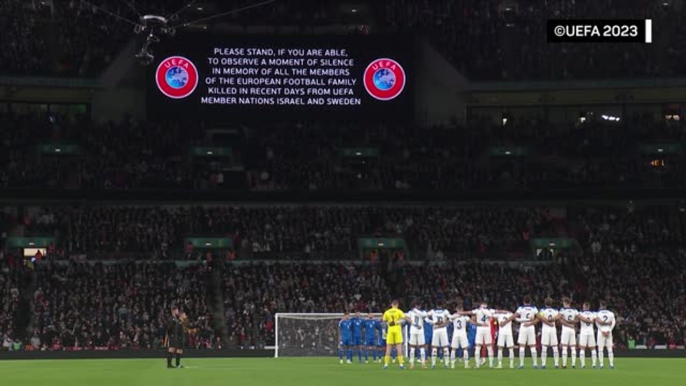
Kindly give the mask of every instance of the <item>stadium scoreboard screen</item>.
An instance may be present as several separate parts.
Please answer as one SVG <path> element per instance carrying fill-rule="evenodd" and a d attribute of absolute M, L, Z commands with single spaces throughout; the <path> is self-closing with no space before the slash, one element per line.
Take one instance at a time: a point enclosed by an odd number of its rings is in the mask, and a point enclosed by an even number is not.
<path fill-rule="evenodd" d="M 234 35 L 222 36 L 202 34 L 169 39 L 155 51 L 155 60 L 149 68 L 147 93 L 148 112 L 153 117 L 224 121 L 272 118 L 317 119 L 325 118 L 336 119 L 350 118 L 376 120 L 404 120 L 410 118 L 413 110 L 412 97 L 412 41 L 395 35 L 355 36 L 275 36 Z"/>

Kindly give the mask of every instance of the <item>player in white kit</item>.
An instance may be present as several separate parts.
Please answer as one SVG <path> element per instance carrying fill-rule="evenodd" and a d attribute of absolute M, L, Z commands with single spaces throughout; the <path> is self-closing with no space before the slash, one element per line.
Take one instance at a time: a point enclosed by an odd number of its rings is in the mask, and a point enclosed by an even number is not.
<path fill-rule="evenodd" d="M 519 367 L 520 369 L 524 368 L 525 347 L 529 346 L 533 362 L 533 367 L 537 369 L 537 361 L 536 338 L 535 325 L 534 321 L 539 311 L 537 308 L 531 305 L 531 299 L 529 296 L 525 296 L 523 300 L 524 305 L 520 306 L 515 313 L 516 320 L 520 325 L 518 338 L 519 352 Z"/>
<path fill-rule="evenodd" d="M 556 326 L 556 322 L 560 316 L 558 310 L 552 308 L 553 302 L 552 298 L 545 298 L 545 308 L 538 313 L 538 318 L 542 324 L 541 337 L 541 369 L 545 369 L 547 357 L 548 348 L 553 348 L 554 364 L 555 369 L 559 367 L 559 361 L 558 340 Z"/>
<path fill-rule="evenodd" d="M 474 315 L 476 320 L 477 329 L 475 343 L 475 367 L 479 368 L 480 364 L 481 348 L 484 344 L 487 349 L 489 360 L 489 367 L 493 369 L 493 344 L 490 327 L 492 318 L 494 317 L 495 310 L 488 309 L 486 302 L 481 302 L 480 307 L 474 310 L 460 313 L 467 315 Z"/>
<path fill-rule="evenodd" d="M 563 307 L 560 311 L 560 322 L 562 326 L 561 340 L 562 358 L 562 367 L 567 368 L 568 348 L 571 348 L 571 364 L 572 368 L 576 368 L 576 347 L 577 343 L 576 334 L 576 326 L 578 322 L 578 318 L 577 317 L 579 313 L 576 309 L 571 308 L 571 299 L 566 297 L 562 299 Z"/>
<path fill-rule="evenodd" d="M 590 305 L 588 302 L 584 302 L 582 312 L 577 316 L 580 321 L 579 347 L 580 349 L 579 356 L 581 364 L 581 369 L 585 368 L 585 354 L 586 348 L 590 348 L 592 359 L 592 367 L 595 368 L 597 360 L 596 344 L 593 325 L 596 318 L 596 313 L 590 310 Z"/>
<path fill-rule="evenodd" d="M 513 313 L 505 311 L 497 313 L 496 316 L 498 323 L 498 327 L 499 327 L 497 340 L 498 352 L 498 364 L 497 368 L 501 369 L 502 367 L 503 354 L 504 348 L 509 349 L 510 368 L 514 368 L 514 363 L 515 359 L 514 352 L 514 343 L 512 326 L 512 322 L 515 318 Z"/>
<path fill-rule="evenodd" d="M 409 344 L 410 348 L 409 355 L 410 369 L 414 369 L 415 355 L 416 349 L 420 349 L 420 360 L 422 368 L 426 368 L 426 353 L 425 348 L 426 348 L 424 331 L 423 326 L 424 322 L 428 315 L 428 313 L 420 309 L 421 307 L 420 303 L 416 302 L 413 309 L 405 314 L 411 320 L 410 329 Z"/>
<path fill-rule="evenodd" d="M 463 360 L 465 368 L 469 368 L 469 345 L 467 333 L 467 323 L 475 323 L 474 318 L 459 314 L 464 311 L 461 303 L 456 306 L 455 313 L 450 318 L 453 324 L 453 333 L 451 345 L 452 350 L 451 353 L 451 368 L 455 369 L 456 356 L 457 350 L 461 348 L 463 351 Z"/>
<path fill-rule="evenodd" d="M 444 356 L 444 366 L 448 368 L 450 359 L 448 335 L 447 330 L 447 326 L 450 322 L 450 312 L 446 309 L 444 307 L 442 303 L 438 303 L 436 309 L 429 312 L 429 318 L 427 321 L 434 326 L 432 340 L 432 368 L 435 368 L 437 356 L 438 356 L 438 349 L 442 349 Z"/>
<path fill-rule="evenodd" d="M 600 366 L 601 370 L 604 366 L 603 356 L 605 347 L 607 350 L 610 368 L 614 369 L 613 338 L 612 332 L 616 324 L 615 314 L 607 309 L 607 302 L 600 300 L 600 308 L 596 314 L 596 325 L 598 329 L 597 335 L 599 368 Z"/>

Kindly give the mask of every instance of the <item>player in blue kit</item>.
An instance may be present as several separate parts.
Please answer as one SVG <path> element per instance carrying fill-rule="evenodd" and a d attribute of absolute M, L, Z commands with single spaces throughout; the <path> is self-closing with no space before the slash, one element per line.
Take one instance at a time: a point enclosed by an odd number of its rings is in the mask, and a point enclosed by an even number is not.
<path fill-rule="evenodd" d="M 431 352 L 431 343 L 433 339 L 433 332 L 434 327 L 433 324 L 429 323 L 425 321 L 424 324 L 424 330 L 426 346 L 428 346 L 429 350 L 427 351 Z M 442 349 L 441 352 L 438 353 L 440 359 L 441 357 L 442 359 Z"/>
<path fill-rule="evenodd" d="M 373 358 L 374 362 L 378 361 L 377 360 L 376 345 L 377 347 L 376 332 L 376 325 L 378 321 L 374 319 L 373 313 L 368 314 L 368 318 L 363 321 L 364 332 L 365 338 L 365 363 L 368 363 L 369 353 L 371 351 Z"/>
<path fill-rule="evenodd" d="M 474 324 L 470 323 L 469 325 L 468 323 L 468 339 L 470 350 L 475 350 L 475 342 L 476 338 L 477 326 Z M 475 352 L 471 352 L 471 357 L 474 357 Z"/>
<path fill-rule="evenodd" d="M 359 363 L 362 363 L 362 330 L 364 321 L 362 319 L 358 310 L 352 320 L 351 318 L 352 324 L 352 343 L 354 348 L 357 352 L 358 358 Z"/>
<path fill-rule="evenodd" d="M 343 364 L 343 356 L 344 350 L 346 353 L 347 363 L 350 364 L 352 363 L 352 356 L 353 354 L 352 349 L 353 345 L 352 328 L 352 321 L 350 318 L 349 312 L 345 312 L 343 319 L 339 323 L 339 340 L 340 344 L 339 351 L 339 355 L 340 363 Z"/>
<path fill-rule="evenodd" d="M 424 332 L 426 345 L 430 344 L 432 340 L 433 332 L 433 325 L 429 323 L 425 320 L 423 326 Z"/>
<path fill-rule="evenodd" d="M 454 328 L 453 323 L 449 323 L 446 328 L 447 328 L 448 338 L 448 342 L 451 342 L 452 337 L 454 330 Z M 439 357 L 442 361 L 443 359 L 442 355 L 440 355 L 442 353 L 439 353 Z"/>

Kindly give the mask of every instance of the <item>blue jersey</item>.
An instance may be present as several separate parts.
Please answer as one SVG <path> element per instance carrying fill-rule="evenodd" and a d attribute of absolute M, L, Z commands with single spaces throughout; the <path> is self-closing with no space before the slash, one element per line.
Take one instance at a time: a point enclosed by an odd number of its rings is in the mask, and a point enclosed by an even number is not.
<path fill-rule="evenodd" d="M 377 335 L 378 341 L 379 346 L 385 346 L 386 336 L 386 328 L 385 323 L 379 320 L 376 324 Z"/>
<path fill-rule="evenodd" d="M 363 320 L 363 325 L 365 332 L 365 340 L 368 346 L 371 345 L 375 345 L 376 343 L 376 325 L 377 321 L 373 319 L 367 319 Z"/>
<path fill-rule="evenodd" d="M 423 327 L 423 328 L 425 336 L 425 342 L 429 343 L 432 341 L 433 331 L 433 325 L 425 321 L 424 320 Z"/>
<path fill-rule="evenodd" d="M 380 338 L 382 335 L 382 331 L 383 333 L 384 328 L 383 324 L 381 320 L 375 320 L 374 327 L 375 325 L 375 329 L 377 332 L 377 334 Z"/>
<path fill-rule="evenodd" d="M 475 340 L 476 339 L 477 327 L 475 324 L 469 323 L 468 326 L 468 341 L 470 345 L 470 347 L 474 346 Z"/>
<path fill-rule="evenodd" d="M 351 319 L 352 323 L 352 334 L 353 338 L 361 338 L 362 334 L 363 320 L 359 318 L 353 318 Z"/>
<path fill-rule="evenodd" d="M 341 320 L 339 323 L 340 333 L 341 337 L 345 337 L 349 338 L 352 337 L 352 320 L 348 319 L 349 320 Z"/>
<path fill-rule="evenodd" d="M 341 337 L 340 345 L 345 346 L 353 346 L 352 331 L 352 322 L 350 319 L 346 320 L 344 319 L 339 322 L 340 335 Z"/>

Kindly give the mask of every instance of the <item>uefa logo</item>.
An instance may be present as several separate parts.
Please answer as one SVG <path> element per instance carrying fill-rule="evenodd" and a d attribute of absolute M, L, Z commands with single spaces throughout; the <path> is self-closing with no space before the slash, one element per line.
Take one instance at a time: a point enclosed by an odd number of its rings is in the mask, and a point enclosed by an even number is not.
<path fill-rule="evenodd" d="M 381 58 L 371 62 L 366 69 L 363 76 L 363 83 L 368 93 L 373 97 L 378 100 L 386 101 L 391 100 L 399 96 L 405 87 L 406 79 L 404 70 L 400 64 L 393 59 Z"/>
<path fill-rule="evenodd" d="M 172 56 L 162 61 L 156 71 L 156 82 L 159 89 L 163 94 L 170 98 L 177 99 L 181 99 L 186 97 L 193 93 L 197 86 L 199 77 L 198 72 L 194 64 L 186 58 L 179 56 Z"/>

